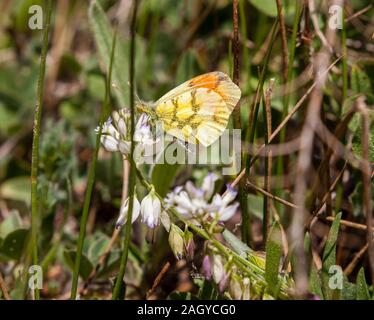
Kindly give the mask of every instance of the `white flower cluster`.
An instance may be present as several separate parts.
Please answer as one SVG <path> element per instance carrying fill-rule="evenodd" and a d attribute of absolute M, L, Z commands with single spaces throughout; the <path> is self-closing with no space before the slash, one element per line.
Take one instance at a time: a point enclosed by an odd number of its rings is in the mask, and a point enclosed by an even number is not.
<path fill-rule="evenodd" d="M 232 203 L 235 198 L 237 193 L 233 188 L 229 187 L 227 193 L 223 196 L 217 194 L 213 195 L 216 180 L 218 179 L 216 175 L 210 172 L 204 179 L 201 188 L 198 188 L 189 180 L 184 187 L 180 186 L 176 187 L 172 192 L 168 194 L 165 200 L 168 205 L 174 207 L 180 214 L 186 218 L 195 218 L 207 215 L 219 221 L 227 221 L 234 215 L 237 210 L 239 204 L 236 202 Z"/>
<path fill-rule="evenodd" d="M 131 145 L 130 122 L 130 110 L 126 108 L 113 112 L 111 117 L 103 124 L 102 130 L 101 143 L 107 151 L 114 152 L 118 151 L 127 157 L 130 153 Z M 148 156 L 153 154 L 155 148 L 153 147 L 157 141 L 153 139 L 152 131 L 149 122 L 149 117 L 144 113 L 142 113 L 137 120 L 135 127 L 134 137 L 135 147 L 135 153 L 136 157 L 143 156 Z"/>

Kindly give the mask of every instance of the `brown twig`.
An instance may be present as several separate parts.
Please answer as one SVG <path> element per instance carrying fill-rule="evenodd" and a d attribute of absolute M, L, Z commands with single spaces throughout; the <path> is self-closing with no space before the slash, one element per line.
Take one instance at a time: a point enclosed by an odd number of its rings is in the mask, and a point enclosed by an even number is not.
<path fill-rule="evenodd" d="M 309 0 L 308 4 L 310 13 L 310 17 L 312 21 L 314 29 L 317 35 L 320 39 L 323 45 L 329 50 L 330 54 L 334 53 L 331 45 L 323 33 L 320 28 L 316 11 L 315 2 L 314 0 Z"/>
<path fill-rule="evenodd" d="M 237 85 L 239 85 L 240 68 L 239 61 L 239 36 L 238 13 L 238 0 L 233 0 L 233 43 L 232 41 L 233 47 L 232 45 L 233 51 L 233 82 Z M 240 110 L 240 102 L 238 102 L 238 103 L 235 107 L 233 114 L 234 127 L 237 129 L 241 129 Z"/>
<path fill-rule="evenodd" d="M 146 297 L 147 301 L 153 293 L 157 286 L 158 286 L 162 279 L 165 275 L 169 269 L 170 267 L 170 263 L 168 260 L 164 265 L 161 270 L 156 277 L 151 288 L 147 293 Z"/>
<path fill-rule="evenodd" d="M 353 14 L 345 19 L 345 21 L 346 23 L 351 21 L 351 20 L 355 19 L 365 13 L 370 10 L 373 6 L 374 5 L 370 4 L 369 5 Z"/>
<path fill-rule="evenodd" d="M 343 270 L 344 275 L 349 276 L 353 271 L 359 262 L 366 252 L 369 246 L 369 245 L 367 242 L 364 247 L 358 252 L 356 254 L 352 260 L 344 270 L 344 272 Z"/>
<path fill-rule="evenodd" d="M 287 80 L 288 70 L 288 49 L 287 44 L 286 29 L 284 16 L 282 10 L 282 0 L 276 0 L 278 16 L 280 27 L 281 38 L 282 56 L 282 67 L 283 82 L 284 84 Z"/>
<path fill-rule="evenodd" d="M 1 271 L 0 274 L 0 288 L 3 294 L 4 299 L 7 300 L 11 300 L 10 296 L 6 287 L 5 282 L 2 276 Z"/>
<path fill-rule="evenodd" d="M 246 183 L 248 187 L 250 187 L 261 193 L 269 198 L 285 205 L 292 208 L 296 208 L 297 206 L 294 204 L 288 201 L 276 196 L 265 190 L 257 186 L 251 182 L 249 181 L 246 182 Z"/>
<path fill-rule="evenodd" d="M 340 220 L 340 224 L 351 228 L 360 230 L 367 231 L 368 229 L 366 225 L 353 222 L 345 220 Z M 321 220 L 328 221 L 328 222 L 332 222 L 336 219 L 333 217 L 328 217 L 316 216 Z M 373 234 L 374 231 L 374 227 L 371 228 Z"/>
<path fill-rule="evenodd" d="M 265 108 L 264 112 L 266 120 L 266 131 L 267 129 L 266 138 L 266 144 L 269 145 L 269 138 L 272 132 L 272 127 L 271 104 L 271 100 L 273 88 L 275 80 L 274 79 L 270 79 L 268 88 L 265 91 L 265 105 L 264 103 Z M 264 185 L 265 190 L 270 193 L 271 184 L 272 168 L 272 153 L 269 149 L 266 161 L 267 171 L 265 176 Z M 264 223 L 266 228 L 266 234 L 269 234 L 272 222 L 271 207 L 272 206 L 271 199 L 266 199 L 266 208 L 265 219 Z"/>
<path fill-rule="evenodd" d="M 320 214 L 323 207 L 328 198 L 328 196 L 332 193 L 336 186 L 339 181 L 343 175 L 347 165 L 347 162 L 345 162 L 343 167 L 331 185 L 329 189 L 325 194 L 323 197 L 321 202 L 319 206 L 312 214 L 312 216 L 314 216 Z"/>

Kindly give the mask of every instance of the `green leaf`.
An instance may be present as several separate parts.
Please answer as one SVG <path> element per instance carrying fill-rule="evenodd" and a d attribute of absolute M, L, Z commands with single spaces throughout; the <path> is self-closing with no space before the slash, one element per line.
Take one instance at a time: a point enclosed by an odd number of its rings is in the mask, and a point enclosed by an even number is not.
<path fill-rule="evenodd" d="M 341 294 L 341 299 L 346 300 L 355 300 L 356 298 L 356 285 L 348 281 L 347 277 L 345 275 L 343 278 L 343 288 Z"/>
<path fill-rule="evenodd" d="M 361 114 L 356 113 L 353 117 L 349 125 L 350 130 L 353 132 L 352 145 L 352 151 L 358 158 L 362 158 L 362 122 L 361 118 L 362 118 Z M 373 126 L 374 120 L 374 110 L 368 110 L 369 112 L 370 121 L 371 125 L 370 125 L 369 148 L 369 161 L 374 163 L 374 124 Z"/>
<path fill-rule="evenodd" d="M 309 285 L 311 293 L 312 293 L 318 296 L 322 299 L 324 298 L 322 287 L 321 279 L 317 269 L 316 268 L 313 262 L 312 263 L 310 274 Z"/>
<path fill-rule="evenodd" d="M 352 66 L 351 78 L 351 82 L 352 90 L 353 94 L 357 93 L 358 94 L 372 95 L 373 93 L 371 89 L 371 85 L 369 76 L 362 70 L 356 65 Z"/>
<path fill-rule="evenodd" d="M 339 230 L 340 225 L 341 213 L 336 215 L 336 216 L 331 226 L 330 231 L 328 236 L 323 254 L 323 260 L 322 258 L 323 263 L 322 270 L 322 278 L 324 297 L 327 299 L 332 299 L 333 295 L 333 291 L 329 287 L 329 282 L 330 276 L 329 271 L 331 266 L 336 266 L 336 244 L 338 236 Z"/>
<path fill-rule="evenodd" d="M 279 267 L 280 260 L 282 253 L 282 238 L 281 229 L 279 223 L 275 221 L 270 231 L 268 239 L 266 245 L 266 249 L 265 272 L 265 278 L 272 293 L 276 293 L 278 289 L 277 288 L 278 283 Z"/>
<path fill-rule="evenodd" d="M 260 11 L 267 15 L 272 17 L 276 17 L 277 15 L 277 8 L 275 0 L 249 0 L 251 4 L 255 7 Z"/>
<path fill-rule="evenodd" d="M 311 261 L 311 265 L 309 279 L 309 291 L 315 295 L 319 296 L 323 300 L 323 296 L 321 279 L 320 275 L 313 261 Z M 304 243 L 304 248 L 308 255 L 311 255 L 311 241 L 309 232 L 305 232 Z"/>
<path fill-rule="evenodd" d="M 21 228 L 22 224 L 22 221 L 18 211 L 16 210 L 12 210 L 10 214 L 0 225 L 0 236 L 1 238 L 5 238 L 9 233 L 17 229 Z"/>
<path fill-rule="evenodd" d="M 178 172 L 181 167 L 179 164 L 160 163 L 156 163 L 152 168 L 150 173 L 151 177 L 152 184 L 153 184 L 157 193 L 164 197 L 173 185 L 175 178 Z M 161 152 L 162 156 L 165 154 Z"/>
<path fill-rule="evenodd" d="M 88 278 L 91 273 L 93 269 L 93 265 L 87 257 L 86 255 L 82 254 L 80 267 L 79 274 L 84 280 L 88 279 Z M 65 260 L 69 267 L 73 270 L 74 268 L 74 264 L 76 255 L 76 251 L 74 250 L 65 250 L 63 255 L 64 255 Z"/>
<path fill-rule="evenodd" d="M 248 207 L 251 213 L 261 220 L 263 219 L 263 204 L 264 200 L 263 196 L 261 196 L 253 194 L 249 194 L 247 195 L 248 203 Z"/>
<path fill-rule="evenodd" d="M 19 201 L 23 201 L 27 204 L 30 204 L 31 190 L 31 184 L 29 176 L 19 176 L 21 177 L 16 177 L 8 180 L 3 183 L 0 187 L 0 196 L 3 198 Z"/>
<path fill-rule="evenodd" d="M 88 249 L 88 253 L 87 254 L 91 262 L 95 265 L 96 265 L 100 257 L 105 251 L 110 241 L 110 240 L 106 235 L 102 234 L 100 234 L 97 238 L 93 240 Z"/>
<path fill-rule="evenodd" d="M 89 18 L 90 26 L 94 35 L 95 42 L 100 56 L 105 66 L 105 71 L 107 71 L 109 67 L 111 47 L 113 36 L 113 31 L 105 13 L 99 3 L 96 0 L 92 0 L 89 9 Z M 115 50 L 113 65 L 113 81 L 119 89 L 114 91 L 118 100 L 118 103 L 123 107 L 127 105 L 129 100 L 128 71 L 129 70 L 127 56 L 128 58 L 128 44 L 125 45 L 119 42 Z"/>
<path fill-rule="evenodd" d="M 1 254 L 11 259 L 15 259 L 16 260 L 20 259 L 21 256 L 25 245 L 28 234 L 28 230 L 26 229 L 18 229 L 8 234 L 7 236 L 2 243 L 0 251 L 0 255 Z"/>
<path fill-rule="evenodd" d="M 370 295 L 367 283 L 366 282 L 364 270 L 365 269 L 361 268 L 357 276 L 356 283 L 356 299 L 359 300 L 370 300 Z"/>
<path fill-rule="evenodd" d="M 248 252 L 252 252 L 254 251 L 239 239 L 231 232 L 227 229 L 225 229 L 222 234 L 224 238 L 228 245 L 232 248 L 234 252 L 245 258 Z"/>

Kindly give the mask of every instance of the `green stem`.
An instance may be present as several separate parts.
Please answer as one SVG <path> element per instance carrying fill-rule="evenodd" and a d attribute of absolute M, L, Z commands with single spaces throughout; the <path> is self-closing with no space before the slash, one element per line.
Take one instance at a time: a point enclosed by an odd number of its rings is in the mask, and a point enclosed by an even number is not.
<path fill-rule="evenodd" d="M 46 8 L 45 27 L 44 25 L 43 42 L 40 63 L 37 87 L 37 99 L 35 109 L 33 135 L 31 172 L 31 236 L 32 258 L 34 266 L 38 264 L 38 244 L 37 237 L 39 221 L 39 213 L 38 213 L 40 206 L 37 193 L 39 157 L 40 127 L 41 128 L 42 107 L 44 91 L 44 81 L 46 65 L 46 59 L 48 48 L 48 43 L 52 10 L 52 4 L 51 0 L 47 0 L 45 8 Z M 35 287 L 34 293 L 35 299 L 39 300 L 40 298 L 39 289 Z"/>
<path fill-rule="evenodd" d="M 92 192 L 94 184 L 98 153 L 100 148 L 100 144 L 103 124 L 108 115 L 109 111 L 110 97 L 110 90 L 115 49 L 117 32 L 117 28 L 116 27 L 113 35 L 111 53 L 107 80 L 106 83 L 106 88 L 104 102 L 103 107 L 100 118 L 99 130 L 97 135 L 96 140 L 95 148 L 91 164 L 90 165 L 88 175 L 87 187 L 85 195 L 84 204 L 80 224 L 80 229 L 77 247 L 77 251 L 76 256 L 73 273 L 72 285 L 71 292 L 71 299 L 74 300 L 76 299 L 80 266 L 86 230 L 86 226 L 87 222 L 90 204 Z"/>
<path fill-rule="evenodd" d="M 128 257 L 128 253 L 131 239 L 132 223 L 132 214 L 134 201 L 134 190 L 136 182 L 136 165 L 133 160 L 135 144 L 133 139 L 135 131 L 135 112 L 134 89 L 135 67 L 135 42 L 136 24 L 136 20 L 138 5 L 138 0 L 133 1 L 133 9 L 131 23 L 130 61 L 130 90 L 131 130 L 131 145 L 130 160 L 129 187 L 129 203 L 128 214 L 125 229 L 125 237 L 124 239 L 119 271 L 115 283 L 112 296 L 112 300 L 120 300 L 120 293 L 123 292 L 123 278 L 125 274 Z"/>
<path fill-rule="evenodd" d="M 275 37 L 277 33 L 278 27 L 278 19 L 274 24 L 272 29 L 271 38 L 269 43 L 269 47 L 266 54 L 264 64 L 261 72 L 259 78 L 259 82 L 257 88 L 256 93 L 253 99 L 251 107 L 251 111 L 248 124 L 250 129 L 247 132 L 245 141 L 248 141 L 251 146 L 254 142 L 255 135 L 257 124 L 257 118 L 259 106 L 261 99 L 263 87 L 265 80 L 266 73 L 268 69 L 268 66 L 272 50 Z M 249 176 L 250 172 L 251 160 L 251 156 L 248 155 L 246 158 L 246 175 Z"/>

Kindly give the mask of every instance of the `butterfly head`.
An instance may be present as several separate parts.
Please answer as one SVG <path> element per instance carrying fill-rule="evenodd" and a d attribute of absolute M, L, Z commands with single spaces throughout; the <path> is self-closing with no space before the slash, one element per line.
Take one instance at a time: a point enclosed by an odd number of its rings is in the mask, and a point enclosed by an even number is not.
<path fill-rule="evenodd" d="M 139 113 L 143 113 L 147 114 L 151 121 L 155 121 L 157 120 L 157 116 L 153 106 L 152 104 L 142 101 L 139 98 L 136 102 L 136 108 Z"/>

